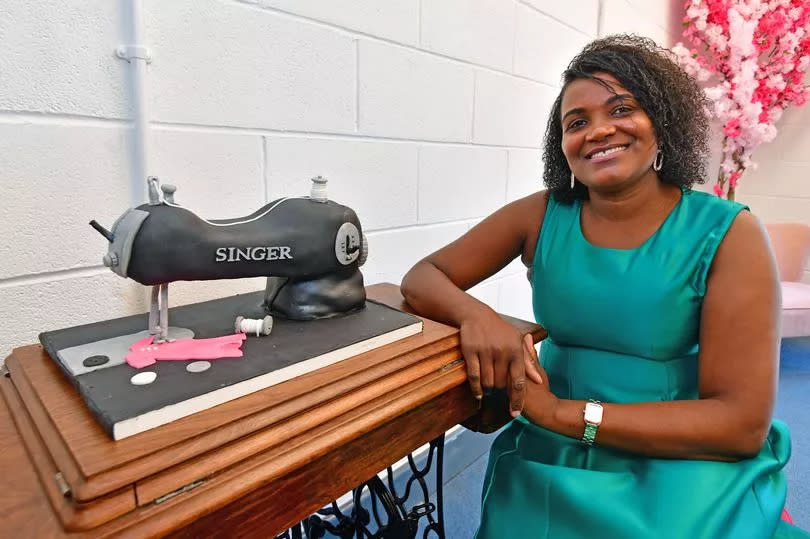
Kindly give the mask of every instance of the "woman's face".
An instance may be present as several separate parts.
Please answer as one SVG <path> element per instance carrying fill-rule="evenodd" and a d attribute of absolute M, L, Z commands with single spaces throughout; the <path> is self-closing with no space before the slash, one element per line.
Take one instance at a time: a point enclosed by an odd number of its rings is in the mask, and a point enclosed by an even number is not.
<path fill-rule="evenodd" d="M 598 82 L 590 79 L 578 79 L 570 83 L 565 90 L 561 101 L 562 129 L 562 150 L 573 173 L 582 183 L 592 188 L 617 188 L 640 179 L 646 174 L 657 177 L 651 167 L 657 150 L 657 142 L 651 120 L 629 91 L 607 72 L 593 74 L 609 84 L 610 90 Z"/>

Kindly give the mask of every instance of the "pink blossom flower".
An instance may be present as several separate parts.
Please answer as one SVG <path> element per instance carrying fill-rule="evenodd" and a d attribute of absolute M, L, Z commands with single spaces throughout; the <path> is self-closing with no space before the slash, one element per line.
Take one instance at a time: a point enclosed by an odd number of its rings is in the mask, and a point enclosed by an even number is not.
<path fill-rule="evenodd" d="M 726 122 L 724 128 L 724 132 L 727 137 L 734 138 L 738 137 L 741 133 L 740 122 L 740 118 L 732 118 Z"/>
<path fill-rule="evenodd" d="M 736 188 L 738 179 L 742 175 L 742 171 L 737 170 L 730 175 L 728 179 L 729 184 L 730 188 Z"/>
<path fill-rule="evenodd" d="M 803 106 L 810 98 L 810 86 L 803 84 L 804 76 L 810 67 L 810 0 L 686 0 L 683 35 L 691 50 L 679 43 L 672 50 L 674 57 L 687 73 L 706 84 L 706 96 L 711 102 L 710 113 L 723 127 L 724 137 L 719 180 L 713 191 L 722 197 L 725 183 L 735 188 L 745 169 L 757 166 L 750 158 L 755 147 L 774 140 L 777 131 L 775 125 L 786 106 Z"/>

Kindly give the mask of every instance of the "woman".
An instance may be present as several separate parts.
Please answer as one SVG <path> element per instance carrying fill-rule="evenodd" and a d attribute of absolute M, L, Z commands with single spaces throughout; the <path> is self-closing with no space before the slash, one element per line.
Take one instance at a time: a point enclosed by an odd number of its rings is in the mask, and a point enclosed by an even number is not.
<path fill-rule="evenodd" d="M 458 325 L 472 391 L 479 399 L 491 388 L 508 388 L 513 421 L 494 441 L 484 484 L 479 538 L 677 538 L 806 537 L 804 533 L 779 521 L 787 492 L 782 471 L 791 450 L 786 425 L 771 420 L 777 378 L 780 298 L 774 259 L 763 226 L 741 205 L 689 189 L 704 178 L 708 130 L 702 93 L 695 83 L 648 39 L 615 35 L 589 44 L 569 65 L 546 129 L 544 179 L 548 189 L 506 205 L 454 242 L 416 264 L 401 283 L 406 300 L 422 315 Z M 542 367 L 538 367 L 531 343 L 465 290 L 498 271 L 519 254 L 529 269 L 535 316 L 550 334 L 541 347 Z"/>

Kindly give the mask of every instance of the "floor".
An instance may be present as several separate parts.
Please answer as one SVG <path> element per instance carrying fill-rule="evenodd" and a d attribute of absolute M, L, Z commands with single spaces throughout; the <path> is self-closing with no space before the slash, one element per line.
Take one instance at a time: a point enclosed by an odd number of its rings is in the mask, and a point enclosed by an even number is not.
<path fill-rule="evenodd" d="M 810 337 L 798 339 L 787 339 L 783 341 L 781 358 L 779 390 L 774 416 L 787 424 L 791 430 L 792 446 L 792 457 L 785 469 L 788 482 L 788 493 L 786 506 L 796 524 L 806 530 L 810 530 Z"/>

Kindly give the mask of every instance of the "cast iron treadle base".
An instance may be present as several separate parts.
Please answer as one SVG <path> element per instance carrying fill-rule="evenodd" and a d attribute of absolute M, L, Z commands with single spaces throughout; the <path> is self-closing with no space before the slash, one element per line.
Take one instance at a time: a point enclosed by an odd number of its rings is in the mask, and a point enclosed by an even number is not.
<path fill-rule="evenodd" d="M 445 539 L 442 497 L 442 475 L 444 438 L 443 434 L 431 441 L 421 469 L 411 453 L 407 458 L 411 476 L 402 477 L 390 467 L 385 470 L 386 482 L 376 475 L 368 481 L 352 490 L 351 503 L 341 508 L 335 501 L 276 537 L 276 539 L 317 539 L 325 537 L 338 537 L 342 539 L 415 539 L 421 527 L 423 531 L 422 538 Z M 434 471 L 436 491 L 436 503 L 430 502 L 427 478 L 432 467 Z M 416 503 L 408 510 L 407 505 L 413 491 Z M 402 494 L 398 493 L 397 483 Z M 432 466 L 435 457 L 436 465 Z"/>

